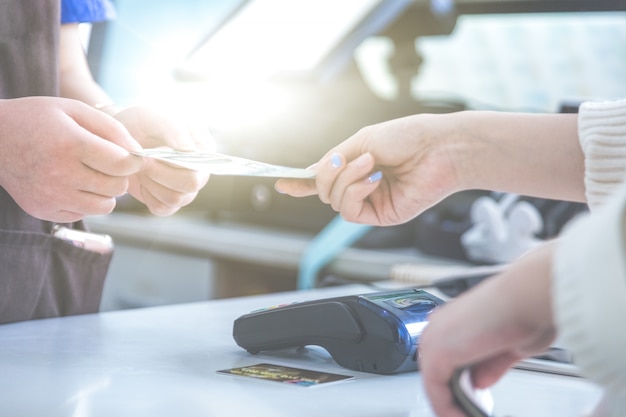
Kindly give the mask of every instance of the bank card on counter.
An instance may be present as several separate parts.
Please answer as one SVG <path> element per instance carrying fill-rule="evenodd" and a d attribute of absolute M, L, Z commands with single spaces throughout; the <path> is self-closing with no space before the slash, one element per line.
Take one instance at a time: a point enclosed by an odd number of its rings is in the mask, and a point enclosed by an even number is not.
<path fill-rule="evenodd" d="M 267 363 L 261 363 L 253 365 L 222 370 L 217 371 L 218 373 L 257 379 L 304 387 L 318 386 L 343 381 L 348 381 L 354 379 L 354 376 L 330 373 L 306 369 L 297 368 Z"/>
<path fill-rule="evenodd" d="M 239 157 L 201 150 L 186 151 L 176 150 L 168 148 L 153 148 L 140 151 L 133 151 L 132 154 L 155 159 L 188 169 L 206 172 L 216 175 L 245 176 L 269 177 L 278 178 L 298 178 L 303 179 L 315 177 L 315 172 L 310 170 L 270 164 Z"/>

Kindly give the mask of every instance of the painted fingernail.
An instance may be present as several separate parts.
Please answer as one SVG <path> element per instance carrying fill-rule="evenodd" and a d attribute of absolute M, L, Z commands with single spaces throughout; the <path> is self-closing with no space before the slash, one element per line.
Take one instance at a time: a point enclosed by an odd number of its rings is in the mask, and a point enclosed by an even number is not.
<path fill-rule="evenodd" d="M 335 168 L 339 168 L 342 164 L 342 160 L 340 155 L 336 153 L 334 153 L 331 157 L 331 166 Z"/>
<path fill-rule="evenodd" d="M 381 180 L 383 176 L 382 171 L 377 171 L 369 176 L 368 179 L 368 180 L 370 183 L 374 183 Z"/>

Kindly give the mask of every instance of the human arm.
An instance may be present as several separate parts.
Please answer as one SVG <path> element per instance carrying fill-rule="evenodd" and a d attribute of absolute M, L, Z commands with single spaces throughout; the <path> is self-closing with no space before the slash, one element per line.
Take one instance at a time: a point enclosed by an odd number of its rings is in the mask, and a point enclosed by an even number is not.
<path fill-rule="evenodd" d="M 626 343 L 626 329 L 621 324 L 626 312 L 626 187 L 623 187 L 606 205 L 588 217 L 576 220 L 559 239 L 521 257 L 500 274 L 490 278 L 447 304 L 431 315 L 420 341 L 420 365 L 424 386 L 434 411 L 439 417 L 460 417 L 465 416 L 455 406 L 448 384 L 454 369 L 470 366 L 475 388 L 485 388 L 496 383 L 503 374 L 519 360 L 546 350 L 558 330 L 560 344 L 571 352 L 582 373 L 605 389 L 604 397 L 593 416 L 620 416 L 626 403 L 626 364 L 623 359 Z"/>
<path fill-rule="evenodd" d="M 493 349 L 501 349 L 507 341 L 518 345 L 520 358 L 532 352 L 523 338 L 507 336 L 507 331 L 536 314 L 545 319 L 527 321 L 528 326 L 521 326 L 522 334 L 540 336 L 546 328 L 557 327 L 561 345 L 569 350 L 583 373 L 605 388 L 605 396 L 594 416 L 621 416 L 626 399 L 626 363 L 622 360 L 626 345 L 626 329 L 618 323 L 626 316 L 626 186 L 624 182 L 626 154 L 626 101 L 582 104 L 579 115 L 579 138 L 585 161 L 585 193 L 592 207 L 592 214 L 569 225 L 559 240 L 541 249 L 545 254 L 537 252 L 524 255 L 500 275 L 462 296 L 433 316 L 422 340 L 422 367 L 425 385 L 435 409 L 443 416 L 459 414 L 452 408 L 446 382 L 451 368 L 472 365 L 477 361 L 473 355 L 492 355 Z M 485 359 L 480 359 L 473 369 L 476 386 L 483 387 L 492 384 L 516 359 L 512 354 L 497 372 L 485 376 Z M 503 330 L 490 332 L 503 339 L 489 339 L 489 332 L 494 321 L 503 325 Z M 467 326 L 461 329 L 454 327 L 467 322 L 479 322 L 482 326 Z M 480 352 L 478 342 L 490 345 Z M 516 276 L 519 287 L 511 286 Z M 545 309 L 550 306 L 551 314 Z"/>
<path fill-rule="evenodd" d="M 275 186 L 279 191 L 296 196 L 303 196 L 317 193 L 322 201 L 328 203 L 347 220 L 359 223 L 386 225 L 404 223 L 456 191 L 482 189 L 584 202 L 583 173 L 583 154 L 577 140 L 577 125 L 576 114 L 531 114 L 476 111 L 468 111 L 441 115 L 419 114 L 366 127 L 327 153 L 314 168 L 318 178 L 314 181 L 280 179 Z M 379 181 L 368 181 L 372 173 L 380 170 L 383 176 Z"/>
<path fill-rule="evenodd" d="M 137 106 L 122 109 L 116 106 L 100 86 L 95 82 L 89 69 L 78 31 L 78 24 L 63 24 L 60 30 L 60 87 L 61 95 L 82 101 L 103 111 L 121 122 L 135 139 L 145 148 L 165 146 L 183 150 L 212 147 L 209 132 L 190 128 L 186 124 L 152 109 Z M 146 205 L 152 213 L 159 215 L 170 215 L 191 202 L 208 180 L 208 174 L 172 166 L 158 161 L 146 159 L 142 170 L 130 178 L 129 193 Z"/>

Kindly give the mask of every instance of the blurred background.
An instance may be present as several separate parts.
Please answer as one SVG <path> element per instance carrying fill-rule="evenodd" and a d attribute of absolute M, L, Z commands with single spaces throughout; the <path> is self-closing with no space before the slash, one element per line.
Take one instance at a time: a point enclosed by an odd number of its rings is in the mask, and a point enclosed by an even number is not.
<path fill-rule="evenodd" d="M 423 112 L 446 112 L 470 109 L 541 112 L 575 112 L 580 101 L 626 98 L 626 5 L 624 1 L 539 0 L 340 0 L 115 0 L 117 18 L 88 28 L 88 57 L 97 80 L 120 106 L 142 103 L 158 107 L 205 126 L 216 139 L 220 152 L 276 164 L 305 167 L 315 162 L 329 149 L 364 126 L 405 115 Z M 294 231 L 316 235 L 336 215 L 315 198 L 294 199 L 274 193 L 272 180 L 214 176 L 194 204 L 174 217 L 191 214 L 212 223 L 226 221 L 265 227 L 277 231 Z M 448 200 L 408 225 L 371 231 L 355 244 L 368 249 L 410 247 L 439 257 L 468 261 L 459 243 L 459 235 L 466 230 L 468 209 L 479 193 L 467 193 Z M 546 219 L 542 238 L 555 234 L 568 219 L 585 208 L 529 199 Z M 119 256 L 112 273 L 125 276 L 128 259 L 140 259 L 133 247 Z M 117 212 L 143 214 L 141 207 L 130 201 L 121 201 Z M 204 285 L 186 292 L 208 294 Z M 187 300 L 194 297 L 180 296 L 176 300 Z"/>
<path fill-rule="evenodd" d="M 326 150 L 366 125 L 413 113 L 453 111 L 466 108 L 520 111 L 554 112 L 585 99 L 608 99 L 626 96 L 626 15 L 621 1 L 590 1 L 350 0 L 336 1 L 225 0 L 215 1 L 115 0 L 118 18 L 98 27 L 90 49 L 90 60 L 99 81 L 119 105 L 144 103 L 164 108 L 207 126 L 218 141 L 220 151 L 272 163 L 304 167 L 316 161 Z M 266 207 L 264 191 L 245 179 L 221 178 L 211 182 L 204 199 L 197 200 L 209 210 L 247 212 L 240 215 L 272 223 L 275 217 L 262 212 L 282 209 L 281 204 L 297 204 L 309 221 L 282 215 L 277 217 L 290 227 L 322 227 L 331 214 L 317 206 L 311 214 L 313 202 L 275 202 L 276 207 Z M 253 189 L 259 194 L 256 207 L 246 207 Z M 233 186 L 247 192 L 232 195 Z M 216 189 L 223 198 L 214 198 Z"/>

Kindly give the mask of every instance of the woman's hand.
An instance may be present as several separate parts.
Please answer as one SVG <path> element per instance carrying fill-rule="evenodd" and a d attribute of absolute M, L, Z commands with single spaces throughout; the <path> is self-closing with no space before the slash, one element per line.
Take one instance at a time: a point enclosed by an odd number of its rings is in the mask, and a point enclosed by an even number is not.
<path fill-rule="evenodd" d="M 378 225 L 392 225 L 406 222 L 454 192 L 470 189 L 482 189 L 574 201 L 584 201 L 584 164 L 582 151 L 578 143 L 576 115 L 564 114 L 533 114 L 466 111 L 447 114 L 420 114 L 366 127 L 330 151 L 313 168 L 317 173 L 316 181 L 281 179 L 276 184 L 277 190 L 294 196 L 318 195 L 322 201 L 329 204 L 348 221 Z"/>
<path fill-rule="evenodd" d="M 456 139 L 454 132 L 446 123 L 445 119 L 428 115 L 417 115 L 394 120 L 364 128 L 341 144 L 331 150 L 312 168 L 317 172 L 315 181 L 284 179 L 279 180 L 276 185 L 277 190 L 295 196 L 305 196 L 317 193 L 322 201 L 329 204 L 348 221 L 377 225 L 392 225 L 406 222 L 460 188 L 457 167 L 449 156 L 448 148 Z"/>
<path fill-rule="evenodd" d="M 440 417 L 464 417 L 463 413 L 456 407 L 449 386 L 453 372 L 459 368 L 470 367 L 474 386 L 480 389 L 486 388 L 497 382 L 505 372 L 519 360 L 545 351 L 552 342 L 556 334 L 551 305 L 551 260 L 555 242 L 550 242 L 535 250 L 524 255 L 501 273 L 488 279 L 477 286 L 441 307 L 430 316 L 429 322 L 420 339 L 420 367 L 426 392 L 436 415 Z"/>

